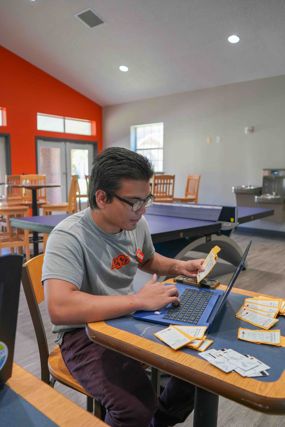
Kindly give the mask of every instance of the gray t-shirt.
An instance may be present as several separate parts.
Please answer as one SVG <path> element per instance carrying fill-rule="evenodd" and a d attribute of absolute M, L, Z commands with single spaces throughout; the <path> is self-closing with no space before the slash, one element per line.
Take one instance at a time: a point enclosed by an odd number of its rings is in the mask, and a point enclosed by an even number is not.
<path fill-rule="evenodd" d="M 154 255 L 154 248 L 146 221 L 143 216 L 134 230 L 124 230 L 116 234 L 110 234 L 106 233 L 96 225 L 92 218 L 90 207 L 67 218 L 55 227 L 48 240 L 44 260 L 42 280 L 51 279 L 59 279 L 70 282 L 84 292 L 96 295 L 126 295 L 133 292 L 133 279 L 136 273 L 139 263 L 140 254 L 143 253 L 143 263 Z M 53 332 L 61 332 L 85 325 L 54 326 Z M 59 341 L 62 335 L 60 334 Z"/>

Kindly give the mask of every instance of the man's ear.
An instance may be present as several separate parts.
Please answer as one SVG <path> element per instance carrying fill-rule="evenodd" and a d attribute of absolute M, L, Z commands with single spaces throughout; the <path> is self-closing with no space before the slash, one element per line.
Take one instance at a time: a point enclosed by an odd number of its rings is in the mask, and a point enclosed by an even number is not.
<path fill-rule="evenodd" d="M 97 206 L 102 209 L 103 208 L 106 206 L 107 202 L 107 198 L 106 193 L 102 190 L 97 190 L 95 195 L 96 199 Z"/>

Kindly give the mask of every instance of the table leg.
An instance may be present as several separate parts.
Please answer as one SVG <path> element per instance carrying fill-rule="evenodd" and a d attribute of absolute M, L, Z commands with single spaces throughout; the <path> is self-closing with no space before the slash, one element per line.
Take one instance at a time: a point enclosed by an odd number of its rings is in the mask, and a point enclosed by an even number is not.
<path fill-rule="evenodd" d="M 39 247 L 38 240 L 39 242 L 38 232 L 33 232 L 32 242 L 33 244 L 33 252 L 34 256 L 38 255 L 39 253 Z"/>
<path fill-rule="evenodd" d="M 218 404 L 219 396 L 197 387 L 196 386 L 195 397 L 194 412 L 194 416 L 193 427 L 217 427 L 218 409 Z"/>
<path fill-rule="evenodd" d="M 161 395 L 160 394 L 160 371 L 156 368 L 152 367 L 151 370 L 151 382 L 154 390 L 157 396 Z"/>
<path fill-rule="evenodd" d="M 32 212 L 33 216 L 38 216 L 37 196 L 37 191 L 36 187 L 31 189 L 32 193 Z M 33 232 L 33 240 L 32 238 L 33 243 L 34 255 L 35 256 L 39 254 L 38 236 L 38 232 Z"/>

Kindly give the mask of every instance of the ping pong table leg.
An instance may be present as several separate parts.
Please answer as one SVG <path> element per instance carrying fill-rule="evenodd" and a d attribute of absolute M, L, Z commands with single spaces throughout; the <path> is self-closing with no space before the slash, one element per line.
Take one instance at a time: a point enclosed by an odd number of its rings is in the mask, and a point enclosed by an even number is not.
<path fill-rule="evenodd" d="M 207 254 L 213 246 L 218 245 L 222 250 L 219 257 L 235 266 L 239 264 L 242 257 L 243 252 L 240 246 L 232 239 L 227 236 L 221 235 L 211 235 L 210 237 L 208 236 L 197 239 L 193 241 L 183 248 L 175 257 L 177 259 L 181 259 L 185 256 L 187 252 L 194 251 L 202 252 Z"/>
<path fill-rule="evenodd" d="M 194 414 L 193 427 L 217 427 L 218 410 L 218 406 L 219 396 L 197 387 L 196 386 L 195 397 L 194 410 Z"/>

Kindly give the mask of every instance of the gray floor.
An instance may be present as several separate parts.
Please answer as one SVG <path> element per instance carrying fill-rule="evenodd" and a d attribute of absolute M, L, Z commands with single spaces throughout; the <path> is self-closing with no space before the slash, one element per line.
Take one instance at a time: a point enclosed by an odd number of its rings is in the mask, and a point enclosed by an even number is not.
<path fill-rule="evenodd" d="M 248 266 L 247 270 L 242 272 L 236 285 L 241 288 L 272 294 L 285 298 L 285 239 L 272 239 L 235 234 L 233 237 L 244 249 L 250 239 L 253 241 L 251 250 L 248 257 Z M 249 409 L 224 398 L 220 398 L 218 425 L 220 427 L 281 427 L 285 426 L 285 416 L 269 416 Z M 36 341 L 30 317 L 24 295 L 21 292 L 17 335 L 16 340 L 15 361 L 28 370 L 38 376 L 40 375 L 40 368 Z M 61 385 L 56 385 L 56 388 L 61 392 L 81 406 L 85 407 L 85 398 L 79 394 Z M 52 348 L 54 338 L 50 331 L 50 326 L 47 314 L 44 306 L 41 308 L 46 327 L 50 347 Z M 193 419 L 191 415 L 180 427 L 191 427 Z M 142 283 L 148 276 L 139 275 L 137 282 Z M 226 280 L 228 276 L 223 276 L 222 279 Z"/>

